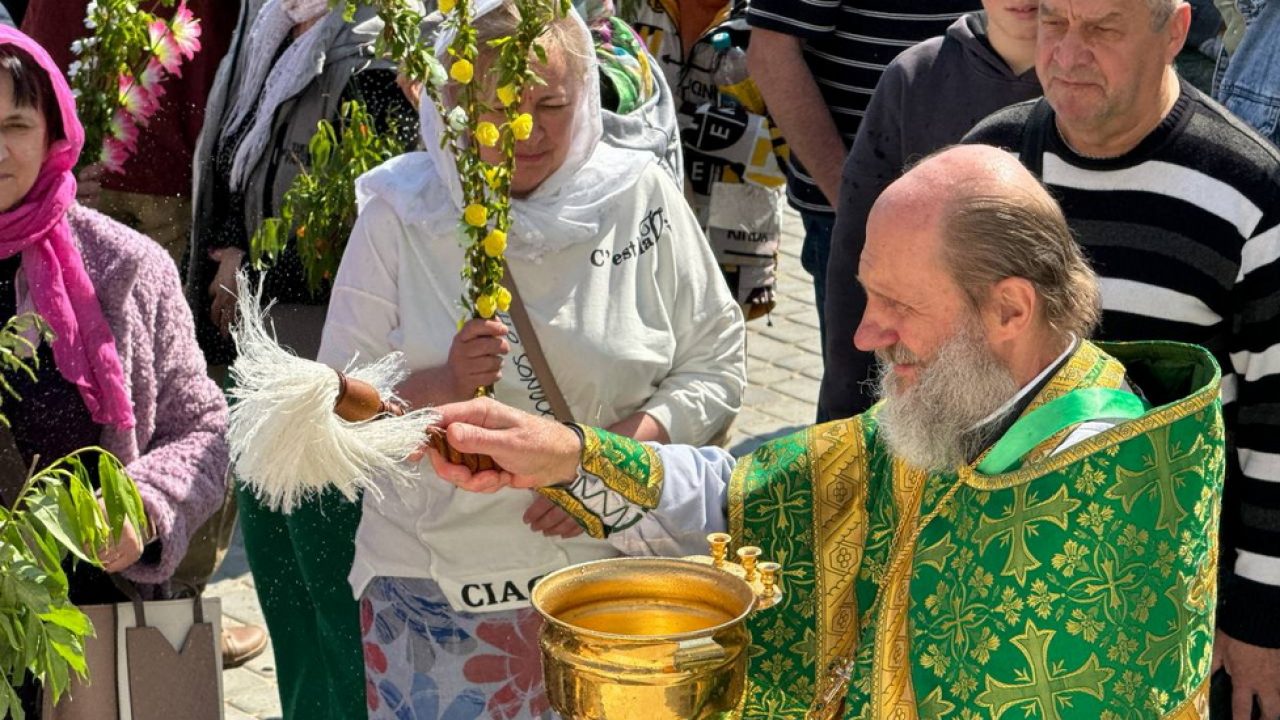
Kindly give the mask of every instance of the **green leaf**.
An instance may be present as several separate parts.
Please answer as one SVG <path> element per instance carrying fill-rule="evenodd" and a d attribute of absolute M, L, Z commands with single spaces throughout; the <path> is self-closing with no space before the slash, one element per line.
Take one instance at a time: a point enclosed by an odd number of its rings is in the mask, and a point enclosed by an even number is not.
<path fill-rule="evenodd" d="M 8 643 L 8 648 L 14 650 L 20 650 L 22 646 L 19 641 L 14 628 L 12 620 L 6 615 L 0 614 L 0 638 Z"/>
<path fill-rule="evenodd" d="M 79 675 L 85 675 L 87 671 L 87 664 L 84 655 L 83 643 L 79 640 L 78 636 L 60 627 L 53 627 L 48 630 L 48 641 L 50 646 L 59 657 L 73 670 Z"/>
<path fill-rule="evenodd" d="M 43 609 L 49 606 L 52 601 L 52 597 L 48 589 L 38 582 L 20 575 L 11 575 L 3 581 L 12 589 L 17 600 L 28 607 Z"/>
<path fill-rule="evenodd" d="M 77 460 L 72 464 L 74 475 L 68 489 L 82 533 L 82 538 L 94 549 L 93 553 L 96 557 L 96 549 L 105 544 L 108 539 L 107 534 L 108 529 L 96 496 L 93 493 L 82 463 Z"/>
<path fill-rule="evenodd" d="M 91 562 L 89 556 L 85 553 L 81 539 L 83 534 L 80 530 L 69 495 L 62 486 L 55 486 L 52 490 L 42 494 L 27 502 L 27 508 L 30 515 L 43 529 L 65 549 L 81 560 Z"/>
<path fill-rule="evenodd" d="M 18 698 L 14 689 L 8 682 L 0 682 L 0 718 L 7 717 L 11 717 L 15 720 L 25 720 L 25 714 L 22 708 L 20 699 Z"/>
<path fill-rule="evenodd" d="M 56 607 L 40 615 L 41 620 L 61 628 L 65 629 L 78 636 L 92 635 L 94 631 L 93 626 L 87 615 L 73 605 L 68 605 Z"/>
<path fill-rule="evenodd" d="M 54 646 L 55 644 L 46 638 L 43 644 L 43 674 L 42 681 L 44 692 L 50 693 L 56 703 L 66 691 L 70 680 L 67 663 L 59 661 L 60 655 Z"/>
<path fill-rule="evenodd" d="M 125 521 L 129 521 L 141 536 L 145 536 L 147 532 L 147 519 L 143 503 L 135 485 L 128 477 L 124 467 L 112 454 L 102 450 L 98 455 L 98 477 L 102 496 L 107 509 L 113 540 L 118 540 Z"/>
<path fill-rule="evenodd" d="M 39 531 L 28 518 L 22 517 L 15 522 L 19 527 L 23 536 L 28 539 L 28 546 L 34 545 L 40 552 L 34 558 L 37 564 L 47 577 L 46 582 L 55 596 L 65 595 L 68 590 L 67 578 L 61 566 L 64 554 L 60 550 L 55 540 L 46 533 Z"/>

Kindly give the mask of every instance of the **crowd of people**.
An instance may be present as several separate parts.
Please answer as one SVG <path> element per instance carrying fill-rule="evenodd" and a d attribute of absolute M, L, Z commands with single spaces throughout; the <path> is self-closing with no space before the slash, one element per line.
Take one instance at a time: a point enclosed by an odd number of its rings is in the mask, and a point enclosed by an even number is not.
<path fill-rule="evenodd" d="M 206 585 L 239 523 L 267 628 L 227 628 L 221 641 L 226 668 L 248 661 L 272 642 L 284 718 L 551 718 L 528 591 L 547 572 L 595 558 L 701 553 L 706 532 L 726 530 L 787 563 L 788 600 L 772 618 L 758 618 L 744 717 L 975 716 L 1280 717 L 1280 185 L 1280 7 L 1272 0 L 1188 4 L 1177 0 L 630 0 L 579 3 L 541 35 L 537 83 L 520 98 L 535 126 L 517 146 L 505 271 L 512 308 L 459 323 L 462 193 L 452 151 L 438 142 L 447 119 L 373 49 L 383 24 L 366 4 L 349 17 L 325 0 L 187 0 L 202 27 L 202 52 L 175 78 L 122 172 L 79 166 L 85 139 L 66 74 L 90 0 L 0 3 L 0 319 L 35 311 L 54 333 L 37 347 L 37 375 L 14 377 L 0 433 L 0 473 L 16 473 L 90 445 L 115 453 L 138 488 L 151 526 L 101 550 L 104 568 L 74 567 L 69 596 L 80 605 L 124 600 L 108 574 L 120 573 L 155 598 Z M 397 391 L 407 407 L 439 406 L 453 446 L 494 456 L 500 469 L 475 472 L 428 451 L 413 489 L 387 480 L 354 504 L 333 491 L 281 513 L 236 481 L 225 438 L 238 276 L 262 221 L 279 214 L 320 120 L 339 124 L 346 101 L 362 101 L 380 133 L 397 133 L 409 149 L 356 181 L 358 215 L 334 277 L 310 287 L 293 242 L 262 280 L 280 343 L 336 369 L 401 352 L 411 372 Z M 737 462 L 722 449 L 746 390 L 746 323 L 771 311 L 784 203 L 799 212 L 825 367 L 815 425 Z M 521 19 L 513 2 L 478 3 L 476 79 L 489 106 L 500 107 L 489 41 L 512 34 Z M 1174 68 L 1195 21 L 1218 63 L 1212 88 L 1198 89 Z M 18 691 L 29 717 L 40 717 L 41 685 L 33 679 Z"/>

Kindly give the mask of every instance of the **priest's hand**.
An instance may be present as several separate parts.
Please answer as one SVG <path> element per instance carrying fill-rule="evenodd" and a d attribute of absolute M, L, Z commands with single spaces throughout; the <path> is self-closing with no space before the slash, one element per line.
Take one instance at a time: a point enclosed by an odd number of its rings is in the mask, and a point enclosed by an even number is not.
<path fill-rule="evenodd" d="M 443 406 L 436 409 L 442 417 L 437 426 L 444 428 L 449 445 L 458 452 L 489 455 L 500 469 L 471 472 L 467 467 L 451 463 L 431 448 L 428 453 L 435 470 L 440 477 L 467 491 L 490 493 L 506 487 L 535 488 L 569 482 L 575 477 L 580 458 L 582 442 L 577 433 L 563 424 L 514 409 L 489 398 L 481 398 Z"/>
<path fill-rule="evenodd" d="M 1251 720 L 1254 698 L 1258 700 L 1263 718 L 1280 718 L 1280 649 L 1260 647 L 1236 639 L 1219 630 L 1216 634 L 1213 652 L 1213 671 L 1224 667 L 1232 682 L 1232 720 Z"/>

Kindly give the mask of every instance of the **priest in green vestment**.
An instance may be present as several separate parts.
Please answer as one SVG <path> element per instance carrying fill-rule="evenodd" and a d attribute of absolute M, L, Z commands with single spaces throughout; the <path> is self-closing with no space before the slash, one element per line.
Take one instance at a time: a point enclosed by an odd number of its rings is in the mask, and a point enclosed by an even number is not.
<path fill-rule="evenodd" d="M 705 531 L 724 530 L 783 564 L 784 603 L 753 618 L 749 687 L 738 713 L 744 718 L 1089 718 L 1205 718 L 1214 624 L 1218 521 L 1224 454 L 1218 367 L 1202 348 L 1165 342 L 1108 344 L 1085 341 L 1099 318 L 1099 287 L 1053 199 L 1011 156 L 989 147 L 967 146 L 932 155 L 887 189 L 871 212 L 858 274 L 869 300 L 854 342 L 879 356 L 881 402 L 863 415 L 814 427 L 770 442 L 736 464 L 722 449 L 645 444 L 582 425 L 562 425 L 481 400 L 440 408 L 454 448 L 491 455 L 503 470 L 473 473 L 430 453 L 440 475 L 464 489 L 485 492 L 537 487 L 592 534 L 633 552 L 694 553 Z"/>

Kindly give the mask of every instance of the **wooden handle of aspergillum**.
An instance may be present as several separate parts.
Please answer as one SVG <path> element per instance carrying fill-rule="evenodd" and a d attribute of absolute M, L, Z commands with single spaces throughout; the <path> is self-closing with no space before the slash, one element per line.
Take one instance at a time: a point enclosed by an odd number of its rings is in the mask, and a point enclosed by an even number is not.
<path fill-rule="evenodd" d="M 487 455 L 468 453 L 461 453 L 448 444 L 446 431 L 438 426 L 427 429 L 427 443 L 450 463 L 465 466 L 473 473 L 485 470 L 497 469 L 497 465 L 491 457 Z"/>
<path fill-rule="evenodd" d="M 368 383 L 338 372 L 339 391 L 334 410 L 339 417 L 351 422 L 362 422 L 382 414 L 403 415 L 406 409 L 398 403 L 384 401 L 375 387 Z M 438 426 L 427 429 L 427 442 L 451 463 L 464 465 L 474 472 L 493 469 L 497 466 L 490 456 L 458 452 L 449 445 L 444 430 Z"/>
<path fill-rule="evenodd" d="M 334 412 L 343 419 L 352 422 L 359 422 L 368 420 L 382 414 L 403 415 L 404 409 L 397 403 L 384 401 L 375 387 L 367 382 L 347 376 L 341 371 L 337 372 L 339 384 L 339 392 L 335 403 Z"/>

